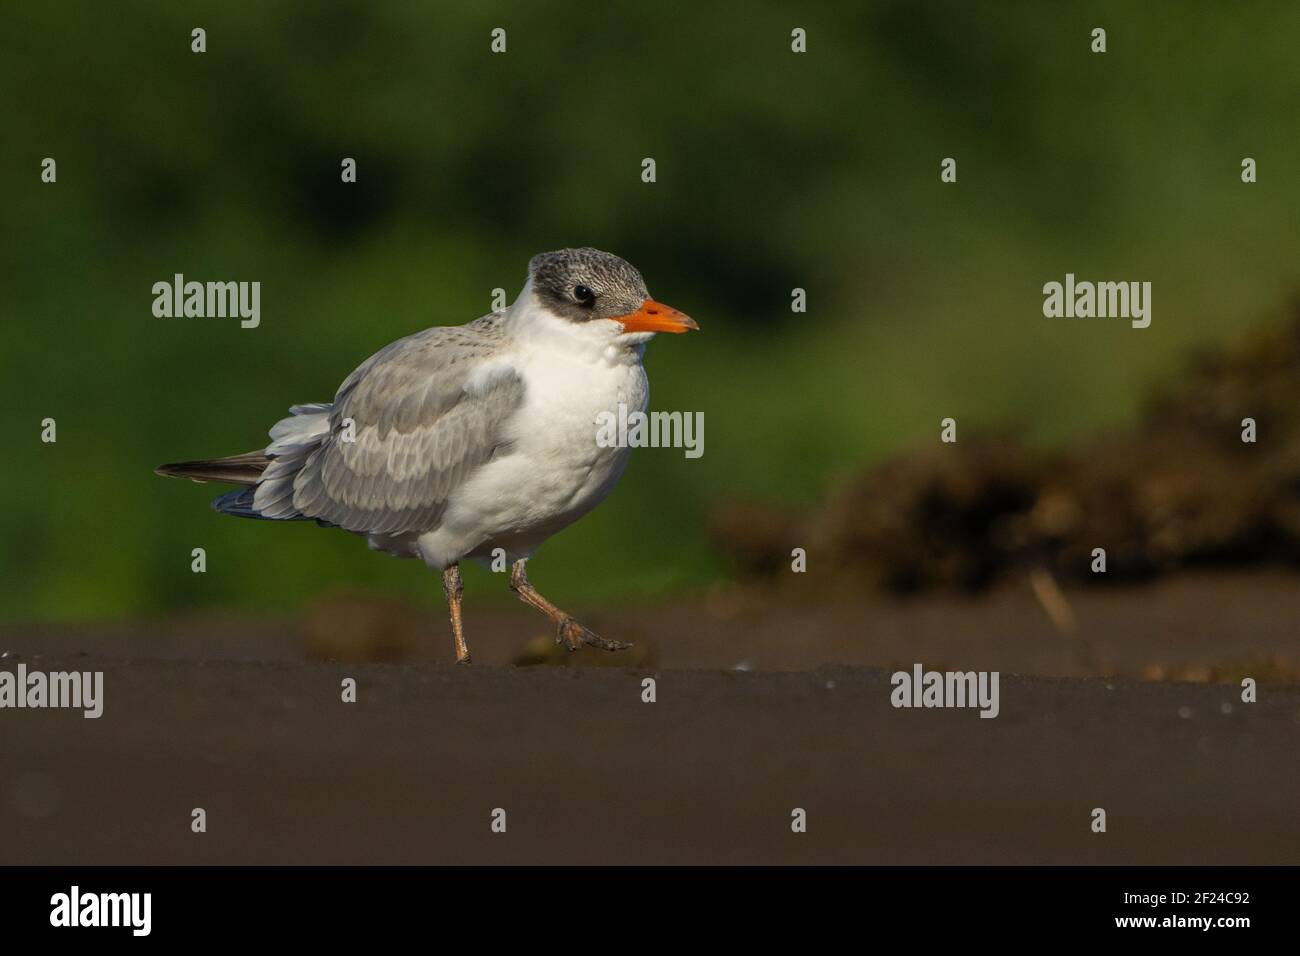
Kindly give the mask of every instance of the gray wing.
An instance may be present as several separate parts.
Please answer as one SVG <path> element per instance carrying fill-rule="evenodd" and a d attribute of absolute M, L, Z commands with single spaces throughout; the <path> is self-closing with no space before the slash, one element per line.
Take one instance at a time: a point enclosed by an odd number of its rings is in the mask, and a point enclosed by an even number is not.
<path fill-rule="evenodd" d="M 473 471 L 499 453 L 505 442 L 502 425 L 523 401 L 524 386 L 515 369 L 500 358 L 504 341 L 494 316 L 486 316 L 466 326 L 431 328 L 390 344 L 364 363 L 341 385 L 329 414 L 329 429 L 293 479 L 292 503 L 297 512 L 353 531 L 392 534 L 435 529 L 450 495 Z M 355 442 L 344 441 L 347 420 L 354 422 Z"/>

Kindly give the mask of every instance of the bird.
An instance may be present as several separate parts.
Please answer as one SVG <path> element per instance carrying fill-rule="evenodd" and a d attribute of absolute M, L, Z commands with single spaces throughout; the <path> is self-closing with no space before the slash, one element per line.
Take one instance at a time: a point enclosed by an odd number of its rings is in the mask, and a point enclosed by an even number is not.
<path fill-rule="evenodd" d="M 388 344 L 365 360 L 341 383 L 332 402 L 298 404 L 270 428 L 268 446 L 245 454 L 160 465 L 157 475 L 238 485 L 211 503 L 220 514 L 274 521 L 313 521 L 364 537 L 371 549 L 399 557 L 419 559 L 441 575 L 458 663 L 472 661 L 463 630 L 461 561 L 506 558 L 511 590 L 554 623 L 557 642 L 572 651 L 587 646 L 619 651 L 631 645 L 602 638 L 541 595 L 528 579 L 526 565 L 544 541 L 588 513 L 613 492 L 631 453 L 627 443 L 598 442 L 596 422 L 622 406 L 644 413 L 650 392 L 643 360 L 646 345 L 657 333 L 683 333 L 700 328 L 688 315 L 652 299 L 639 270 L 616 255 L 585 246 L 543 253 L 531 258 L 525 283 L 510 306 L 461 325 L 429 327 Z"/>

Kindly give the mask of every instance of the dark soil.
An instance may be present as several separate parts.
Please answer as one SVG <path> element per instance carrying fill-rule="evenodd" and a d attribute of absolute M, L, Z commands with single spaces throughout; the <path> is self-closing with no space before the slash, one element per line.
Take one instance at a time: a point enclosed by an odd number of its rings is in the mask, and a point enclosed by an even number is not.
<path fill-rule="evenodd" d="M 470 638 L 480 665 L 455 667 L 442 615 L 425 622 L 418 640 L 389 614 L 371 646 L 360 610 L 347 620 L 359 641 L 311 636 L 317 622 L 212 618 L 100 628 L 10 628 L 0 632 L 1 666 L 104 671 L 105 713 L 98 721 L 67 711 L 0 710 L 0 863 L 1296 863 L 1300 858 L 1296 803 L 1300 788 L 1300 688 L 1274 683 L 1299 656 L 1300 591 L 1286 574 L 1172 580 L 1158 588 L 1067 591 L 1080 620 L 1078 643 L 1055 632 L 1026 588 L 1013 585 L 986 598 L 762 608 L 725 592 L 700 605 L 596 614 L 589 623 L 640 642 L 631 666 L 592 650 L 561 658 L 572 667 L 510 666 L 509 661 L 546 659 L 534 617 L 512 611 L 469 611 Z M 894 710 L 887 667 L 918 661 L 931 668 L 1002 668 L 999 717 L 981 720 L 974 710 Z M 1184 673 L 1202 684 L 1090 677 L 1082 646 L 1118 674 Z M 318 662 L 323 640 L 335 653 L 412 658 L 408 663 Z M 1262 681 L 1258 703 L 1242 703 L 1234 679 L 1244 668 Z M 359 683 L 356 704 L 339 699 L 345 676 Z M 207 812 L 207 833 L 191 833 L 191 810 Z M 793 809 L 807 811 L 807 833 L 790 832 Z M 495 807 L 507 810 L 506 834 L 489 828 Z M 642 702 L 643 678 L 656 678 L 656 703 Z M 1091 812 L 1107 812 L 1107 833 L 1092 833 Z"/>

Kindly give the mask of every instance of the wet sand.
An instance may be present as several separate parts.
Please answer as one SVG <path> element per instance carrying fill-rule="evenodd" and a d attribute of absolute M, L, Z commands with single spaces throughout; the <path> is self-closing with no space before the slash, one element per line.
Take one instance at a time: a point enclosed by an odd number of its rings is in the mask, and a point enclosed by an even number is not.
<path fill-rule="evenodd" d="M 1134 681 L 1123 677 L 1017 676 L 1029 670 L 1076 674 L 1085 668 L 1032 602 L 1015 592 L 976 602 L 929 602 L 854 610 L 848 604 L 748 621 L 747 613 L 698 607 L 605 614 L 604 621 L 651 638 L 634 666 L 515 667 L 508 664 L 538 627 L 513 609 L 479 614 L 473 668 L 443 663 L 451 648 L 436 620 L 428 658 L 405 663 L 310 662 L 291 622 L 196 618 L 151 625 L 0 630 L 0 669 L 103 670 L 106 708 L 98 721 L 67 711 L 0 710 L 0 864 L 271 863 L 952 863 L 1227 864 L 1300 862 L 1300 687 L 1264 683 L 1257 704 L 1243 704 L 1236 684 Z M 1150 588 L 1130 596 L 1146 614 L 1135 623 L 1122 591 L 1075 596 L 1082 626 L 1122 673 L 1152 659 L 1210 660 L 1296 651 L 1290 578 L 1255 584 L 1271 603 L 1262 609 L 1243 581 L 1232 582 L 1233 603 L 1201 581 L 1167 594 Z M 999 717 L 981 720 L 975 710 L 893 709 L 889 663 L 896 660 L 950 668 L 1002 667 Z M 191 833 L 191 809 L 207 811 L 207 833 Z M 358 681 L 357 703 L 340 700 L 344 677 Z M 1107 812 L 1107 833 L 1091 832 L 1092 809 Z M 807 811 L 807 833 L 791 832 L 793 809 Z M 645 677 L 656 678 L 656 703 L 642 702 Z M 495 808 L 506 810 L 506 833 L 490 828 Z"/>

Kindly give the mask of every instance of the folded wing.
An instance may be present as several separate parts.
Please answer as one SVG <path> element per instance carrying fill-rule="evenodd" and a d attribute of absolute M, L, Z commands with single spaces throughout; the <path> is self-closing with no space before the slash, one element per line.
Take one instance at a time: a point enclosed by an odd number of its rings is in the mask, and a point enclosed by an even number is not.
<path fill-rule="evenodd" d="M 502 338 L 491 315 L 463 327 L 429 329 L 393 343 L 367 360 L 342 384 L 331 406 L 305 406 L 273 429 L 269 464 L 253 494 L 252 510 L 266 518 L 311 518 L 358 532 L 384 534 L 430 531 L 437 527 L 450 495 L 473 471 L 507 449 L 504 425 L 523 401 L 524 386 L 516 371 L 502 356 Z"/>

